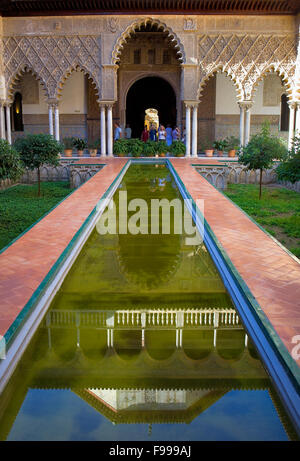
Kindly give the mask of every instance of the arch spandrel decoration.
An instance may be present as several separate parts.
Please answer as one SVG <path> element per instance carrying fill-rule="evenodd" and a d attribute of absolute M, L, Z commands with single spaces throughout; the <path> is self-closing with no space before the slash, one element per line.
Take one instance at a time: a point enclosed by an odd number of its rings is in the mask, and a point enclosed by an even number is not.
<path fill-rule="evenodd" d="M 61 84 L 68 69 L 74 69 L 78 67 L 87 73 L 92 78 L 98 93 L 100 93 L 100 79 L 101 71 L 99 58 L 101 55 L 100 40 L 99 36 L 86 35 L 84 36 L 76 35 L 78 36 L 33 36 L 29 37 L 25 36 L 3 37 L 3 48 L 4 72 L 8 93 L 11 92 L 14 82 L 26 67 L 30 68 L 37 79 L 41 81 L 45 89 L 47 98 L 57 98 Z"/>
<path fill-rule="evenodd" d="M 184 63 L 186 62 L 186 58 L 184 48 L 178 36 L 174 33 L 172 29 L 158 19 L 148 18 L 138 19 L 129 25 L 120 35 L 117 39 L 112 51 L 111 62 L 113 65 L 118 63 L 123 49 L 126 44 L 128 39 L 134 34 L 136 30 L 143 26 L 150 24 L 157 27 L 163 32 L 167 32 L 170 38 L 173 45 L 177 52 L 179 62 Z"/>
<path fill-rule="evenodd" d="M 238 101 L 245 100 L 251 100 L 253 94 L 253 90 L 257 82 L 269 67 L 273 67 L 283 78 L 287 91 L 288 97 L 291 98 L 293 94 L 295 67 L 297 53 L 296 46 L 295 37 L 287 35 L 266 35 L 262 34 L 252 35 L 246 34 L 242 35 L 232 34 L 229 35 L 218 34 L 214 35 L 201 35 L 198 40 L 199 78 L 199 95 L 204 84 L 209 77 L 217 70 L 227 73 L 231 78 L 239 92 L 238 95 Z"/>

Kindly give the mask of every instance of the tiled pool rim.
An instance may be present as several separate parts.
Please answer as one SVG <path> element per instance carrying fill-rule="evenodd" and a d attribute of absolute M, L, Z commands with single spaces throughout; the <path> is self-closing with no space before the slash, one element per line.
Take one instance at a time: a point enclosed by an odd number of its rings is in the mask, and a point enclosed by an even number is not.
<path fill-rule="evenodd" d="M 300 398 L 299 394 L 300 386 L 300 370 L 249 289 L 229 258 L 226 252 L 216 237 L 204 217 L 204 241 L 220 273 L 224 284 L 228 291 L 249 335 L 258 349 L 262 359 L 273 379 L 275 385 L 284 402 L 286 408 L 298 431 L 300 434 Z M 102 211 L 100 205 L 106 199 L 111 198 L 130 165 L 135 163 L 148 164 L 159 163 L 167 165 L 173 176 L 183 198 L 189 198 L 193 206 L 192 214 L 197 213 L 201 216 L 200 212 L 173 165 L 168 158 L 131 159 L 127 160 L 125 164 L 76 233 L 10 327 L 4 336 L 9 350 L 30 315 L 34 313 L 36 307 L 51 284 L 58 275 L 71 253 L 79 243 L 80 238 L 85 232 L 86 234 L 75 256 L 69 264 L 60 283 L 55 290 L 55 294 L 59 288 L 65 276 L 71 267 L 94 226 L 90 226 L 92 221 L 98 218 Z M 27 232 L 36 223 L 23 233 Z"/>

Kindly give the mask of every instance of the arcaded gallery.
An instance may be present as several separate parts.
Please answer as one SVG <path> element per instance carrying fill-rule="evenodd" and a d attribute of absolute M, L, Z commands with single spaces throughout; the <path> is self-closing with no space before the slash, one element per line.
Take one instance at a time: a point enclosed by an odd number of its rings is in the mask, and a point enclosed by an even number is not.
<path fill-rule="evenodd" d="M 186 155 L 196 156 L 203 144 L 230 134 L 246 143 L 251 133 L 255 133 L 264 120 L 269 120 L 273 132 L 279 132 L 281 136 L 292 138 L 295 128 L 299 126 L 299 79 L 297 65 L 297 19 L 295 1 L 263 1 L 239 2 L 235 9 L 234 2 L 211 1 L 183 1 L 178 15 L 173 1 L 147 2 L 141 0 L 134 2 L 61 2 L 61 13 L 55 17 L 53 2 L 4 1 L 1 20 L 2 48 L 0 55 L 1 63 L 1 136 L 12 140 L 24 132 L 51 132 L 57 139 L 77 135 L 92 140 L 103 137 L 102 155 L 112 155 L 113 122 L 118 122 L 124 127 L 130 123 L 133 137 L 140 137 L 145 119 L 145 110 L 153 106 L 158 112 L 160 122 L 165 126 L 176 125 L 185 130 L 189 141 Z M 91 9 L 91 3 L 96 3 L 95 14 L 103 9 L 106 15 L 84 15 L 84 8 Z"/>
<path fill-rule="evenodd" d="M 112 441 L 112 456 L 129 454 L 120 442 L 149 441 L 170 441 L 178 443 L 182 452 L 167 453 L 191 457 L 186 441 L 299 441 L 300 431 L 300 233 L 300 171 L 300 6 L 298 0 L 1 0 L 0 5 L 0 441 Z M 279 176 L 280 167 L 286 176 L 292 160 L 293 177 Z M 250 163 L 259 155 L 265 163 Z M 130 454 L 140 457 L 137 447 Z"/>

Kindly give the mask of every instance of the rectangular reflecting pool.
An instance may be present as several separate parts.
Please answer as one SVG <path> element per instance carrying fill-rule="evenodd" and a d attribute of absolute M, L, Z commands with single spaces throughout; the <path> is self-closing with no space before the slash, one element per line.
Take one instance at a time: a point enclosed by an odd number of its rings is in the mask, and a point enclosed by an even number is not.
<path fill-rule="evenodd" d="M 198 440 L 289 440 L 297 437 L 255 349 L 243 326 L 219 275 L 203 242 L 188 245 L 185 232 L 178 233 L 176 220 L 184 216 L 184 206 L 178 214 L 171 207 L 170 232 L 165 234 L 163 213 L 158 212 L 158 233 L 145 232 L 156 217 L 150 202 L 153 198 L 183 201 L 169 169 L 163 164 L 136 165 L 130 166 L 114 196 L 115 207 L 111 209 L 111 215 L 104 213 L 79 254 L 0 398 L 0 440 L 119 440 L 187 441 Z M 118 231 L 100 235 L 99 230 L 110 224 Z M 124 233 L 124 220 L 140 233 Z M 130 205 L 127 211 L 119 203 L 125 192 Z M 148 206 L 147 210 L 139 208 L 142 199 Z"/>

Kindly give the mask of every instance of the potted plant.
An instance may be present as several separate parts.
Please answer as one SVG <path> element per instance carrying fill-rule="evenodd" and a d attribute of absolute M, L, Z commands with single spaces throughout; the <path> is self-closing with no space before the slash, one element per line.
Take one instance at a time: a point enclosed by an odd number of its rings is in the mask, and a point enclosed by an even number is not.
<path fill-rule="evenodd" d="M 124 141 L 127 141 L 127 153 L 132 155 L 134 157 L 139 157 L 141 156 L 143 152 L 144 144 L 140 139 L 134 138 L 132 138 Z"/>
<path fill-rule="evenodd" d="M 170 151 L 170 149 L 167 144 L 165 140 L 161 140 L 157 142 L 157 152 L 160 157 L 165 157 L 169 149 Z"/>
<path fill-rule="evenodd" d="M 179 141 L 174 141 L 170 147 L 171 154 L 174 156 L 178 157 L 182 157 L 185 155 L 186 149 L 185 143 L 182 143 L 184 142 L 177 140 Z"/>
<path fill-rule="evenodd" d="M 157 142 L 155 141 L 151 141 L 149 140 L 145 142 L 143 148 L 143 155 L 147 157 L 154 157 L 157 152 Z"/>
<path fill-rule="evenodd" d="M 89 153 L 91 157 L 95 157 L 97 156 L 97 152 L 99 147 L 99 140 L 95 140 L 97 141 L 91 142 L 88 144 Z"/>
<path fill-rule="evenodd" d="M 201 149 L 206 153 L 204 154 L 208 157 L 212 157 L 213 155 L 214 149 L 212 148 L 212 144 L 210 140 L 207 138 L 202 142 Z"/>
<path fill-rule="evenodd" d="M 83 154 L 84 149 L 87 148 L 87 141 L 85 139 L 79 138 L 73 138 L 73 145 L 77 150 L 77 154 L 80 156 L 84 155 Z"/>
<path fill-rule="evenodd" d="M 68 157 L 72 157 L 73 147 L 73 142 L 74 138 L 72 137 L 67 137 L 63 139 L 64 153 L 65 156 Z"/>
<path fill-rule="evenodd" d="M 235 157 L 236 155 L 236 153 L 239 149 L 239 140 L 237 137 L 231 136 L 227 138 L 227 142 L 228 156 L 231 157 Z"/>
<path fill-rule="evenodd" d="M 114 142 L 113 151 L 114 155 L 116 155 L 120 157 L 126 156 L 127 153 L 128 155 L 128 148 L 129 148 L 128 144 L 128 140 L 125 138 L 120 138 Z"/>
<path fill-rule="evenodd" d="M 222 140 L 216 140 L 213 144 L 214 148 L 217 150 L 218 156 L 223 156 L 224 151 L 227 147 L 228 143 L 226 139 Z"/>

